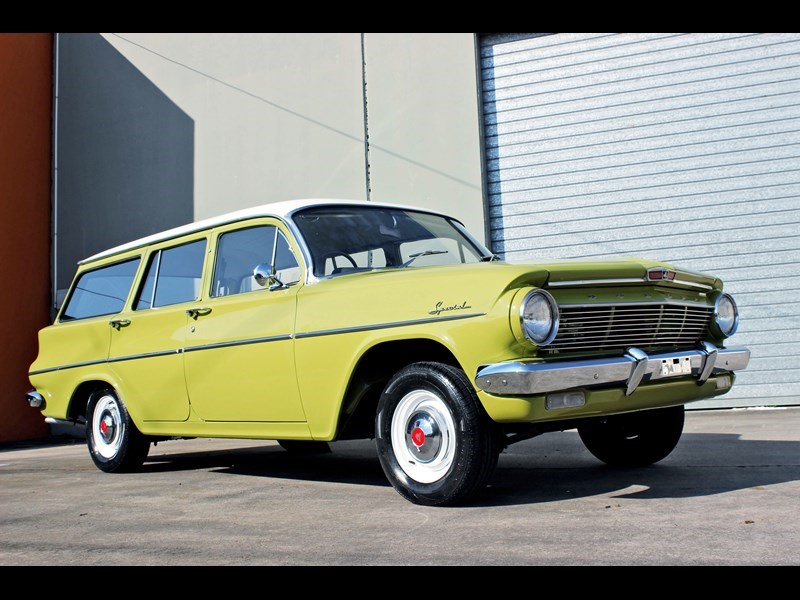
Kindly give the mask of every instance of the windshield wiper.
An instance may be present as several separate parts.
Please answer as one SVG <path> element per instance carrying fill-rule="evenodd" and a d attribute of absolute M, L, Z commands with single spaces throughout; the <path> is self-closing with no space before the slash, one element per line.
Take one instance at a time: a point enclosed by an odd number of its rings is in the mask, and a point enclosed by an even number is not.
<path fill-rule="evenodd" d="M 400 268 L 404 268 L 408 266 L 418 258 L 424 256 L 426 256 L 449 253 L 447 250 L 426 250 L 421 252 L 409 255 L 409 259 L 400 266 Z"/>
<path fill-rule="evenodd" d="M 496 254 L 493 253 L 485 256 L 481 256 L 480 259 L 483 262 L 491 262 L 496 260 L 500 260 L 500 256 Z"/>

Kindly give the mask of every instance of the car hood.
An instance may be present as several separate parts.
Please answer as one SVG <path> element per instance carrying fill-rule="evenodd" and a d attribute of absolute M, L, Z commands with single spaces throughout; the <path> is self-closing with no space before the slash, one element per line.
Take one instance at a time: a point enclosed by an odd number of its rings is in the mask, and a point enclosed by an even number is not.
<path fill-rule="evenodd" d="M 599 261 L 589 262 L 577 260 L 524 265 L 530 269 L 543 269 L 549 274 L 544 285 L 550 287 L 567 287 L 573 285 L 635 284 L 656 280 L 659 285 L 697 290 L 704 288 L 721 289 L 722 283 L 716 277 L 683 269 L 667 263 L 637 258 L 625 258 L 608 261 Z M 655 279 L 660 276 L 664 279 Z"/>
<path fill-rule="evenodd" d="M 554 292 L 563 288 L 590 286 L 606 287 L 645 284 L 649 269 L 666 269 L 675 273 L 674 280 L 650 284 L 670 288 L 682 288 L 696 292 L 721 287 L 721 282 L 712 277 L 676 268 L 664 263 L 640 259 L 622 259 L 602 262 L 571 261 L 521 264 L 512 264 L 499 261 L 464 265 L 378 270 L 323 279 L 303 288 L 299 297 L 300 304 L 313 309 L 311 313 L 301 309 L 298 313 L 298 330 L 312 329 L 312 324 L 307 319 L 315 322 L 313 329 L 318 329 L 323 321 L 326 329 L 349 326 L 356 322 L 365 324 L 448 317 L 455 318 L 475 314 L 488 314 L 496 307 L 507 315 L 507 308 L 498 307 L 496 303 L 510 291 L 526 286 L 551 288 Z"/>
<path fill-rule="evenodd" d="M 496 291 L 500 288 L 514 288 L 527 285 L 538 287 L 565 287 L 583 285 L 622 285 L 648 282 L 648 273 L 654 271 L 667 272 L 665 279 L 656 283 L 663 285 L 695 289 L 706 288 L 721 289 L 721 281 L 713 276 L 690 271 L 667 263 L 637 258 L 623 258 L 614 260 L 598 261 L 565 260 L 554 262 L 536 262 L 515 264 L 497 261 L 463 265 L 377 270 L 371 272 L 340 276 L 325 281 L 368 281 L 374 284 L 386 281 L 416 282 L 437 287 L 444 281 L 454 283 L 458 278 L 468 281 L 471 287 L 486 287 Z"/>

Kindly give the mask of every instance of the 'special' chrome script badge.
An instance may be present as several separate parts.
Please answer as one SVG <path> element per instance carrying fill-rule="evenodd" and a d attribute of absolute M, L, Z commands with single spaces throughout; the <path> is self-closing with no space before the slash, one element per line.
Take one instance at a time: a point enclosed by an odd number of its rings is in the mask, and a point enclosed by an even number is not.
<path fill-rule="evenodd" d="M 448 306 L 444 306 L 444 302 L 440 301 L 436 303 L 434 310 L 430 310 L 428 314 L 439 316 L 443 312 L 462 310 L 473 308 L 465 301 L 460 304 L 455 304 Z"/>

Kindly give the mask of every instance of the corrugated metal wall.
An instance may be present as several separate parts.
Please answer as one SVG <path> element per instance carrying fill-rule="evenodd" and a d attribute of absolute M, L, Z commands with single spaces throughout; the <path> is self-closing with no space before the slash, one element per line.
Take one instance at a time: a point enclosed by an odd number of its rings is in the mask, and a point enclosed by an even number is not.
<path fill-rule="evenodd" d="M 739 303 L 742 325 L 730 345 L 747 345 L 753 353 L 749 369 L 741 373 L 734 390 L 720 401 L 708 402 L 701 406 L 800 404 L 800 371 L 796 368 L 800 330 L 800 133 L 800 34 L 505 34 L 481 36 L 480 43 L 488 205 L 492 249 L 512 261 L 557 258 L 601 258 L 623 255 L 653 258 L 720 275 Z"/>

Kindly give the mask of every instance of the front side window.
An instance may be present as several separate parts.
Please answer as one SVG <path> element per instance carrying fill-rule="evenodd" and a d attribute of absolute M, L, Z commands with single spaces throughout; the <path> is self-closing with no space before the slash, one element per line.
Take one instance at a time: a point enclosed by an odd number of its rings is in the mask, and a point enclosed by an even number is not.
<path fill-rule="evenodd" d="M 199 298 L 206 243 L 206 239 L 166 249 L 158 250 L 151 255 L 144 281 L 134 308 L 140 310 L 192 301 Z"/>
<path fill-rule="evenodd" d="M 300 278 L 300 268 L 297 260 L 282 232 L 276 226 L 266 225 L 246 228 L 222 234 L 219 239 L 212 285 L 211 295 L 215 297 L 232 295 L 264 289 L 256 283 L 253 274 L 255 267 L 264 264 L 273 265 L 276 277 L 286 286 L 298 282 Z"/>
<path fill-rule="evenodd" d="M 490 253 L 466 235 L 463 228 L 458 222 L 443 216 L 422 212 L 375 206 L 323 206 L 298 211 L 293 218 L 308 247 L 313 259 L 313 274 L 322 277 L 376 269 L 416 267 L 469 263 L 489 259 Z"/>
<path fill-rule="evenodd" d="M 118 313 L 123 309 L 141 259 L 137 258 L 85 272 L 79 278 L 75 284 L 68 300 L 62 313 L 61 320 L 73 320 Z"/>

